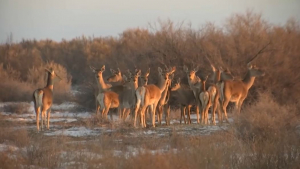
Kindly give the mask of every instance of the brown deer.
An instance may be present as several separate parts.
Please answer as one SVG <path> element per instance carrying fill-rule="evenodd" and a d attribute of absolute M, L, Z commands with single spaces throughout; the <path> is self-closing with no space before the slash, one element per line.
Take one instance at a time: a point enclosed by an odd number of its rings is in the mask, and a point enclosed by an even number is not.
<path fill-rule="evenodd" d="M 97 105 L 96 111 L 96 113 L 97 115 L 100 109 L 101 109 L 102 118 L 103 117 L 107 118 L 107 115 L 110 108 L 116 108 L 119 106 L 119 102 L 118 95 L 116 92 L 110 91 L 110 88 L 113 86 L 105 83 L 103 79 L 103 73 L 105 70 L 105 65 L 103 65 L 101 69 L 95 69 L 94 67 L 90 66 L 91 69 L 95 75 L 95 76 L 99 90 L 99 92 L 97 96 L 96 97 L 96 107 Z M 112 114 L 110 114 L 111 118 L 112 120 Z"/>
<path fill-rule="evenodd" d="M 118 85 L 123 85 L 125 82 L 125 80 L 124 80 L 121 72 L 119 68 L 117 68 L 117 71 L 116 71 L 112 69 L 110 69 L 110 70 L 112 74 L 112 75 L 107 78 L 107 81 L 111 83 L 116 83 Z"/>
<path fill-rule="evenodd" d="M 182 79 L 178 78 L 176 83 L 172 84 L 171 91 L 173 92 L 170 94 L 175 95 L 177 101 L 180 105 L 181 110 L 180 125 L 182 121 L 182 116 L 184 120 L 185 125 L 186 124 L 186 120 L 185 116 L 186 110 L 188 113 L 188 124 L 191 124 L 190 112 L 190 108 L 194 105 L 196 105 L 197 106 L 195 97 L 193 91 L 190 89 L 186 89 L 182 87 L 180 81 Z"/>
<path fill-rule="evenodd" d="M 150 68 L 148 68 L 147 72 L 143 73 L 145 74 L 140 75 L 140 85 L 138 86 L 143 86 L 148 85 L 148 77 L 150 73 Z"/>
<path fill-rule="evenodd" d="M 221 89 L 221 93 L 222 109 L 224 113 L 227 123 L 228 119 L 226 109 L 228 105 L 229 102 L 234 102 L 235 104 L 236 110 L 240 113 L 243 102 L 246 98 L 248 94 L 249 89 L 251 88 L 254 83 L 256 77 L 263 76 L 264 76 L 265 72 L 253 65 L 250 62 L 247 64 L 248 70 L 243 80 L 226 80 L 222 82 L 221 83 L 220 87 Z"/>
<path fill-rule="evenodd" d="M 49 129 L 49 124 L 51 109 L 52 104 L 53 100 L 53 87 L 55 79 L 58 78 L 61 80 L 61 78 L 56 74 L 52 68 L 49 69 L 45 68 L 45 71 L 46 69 L 48 75 L 47 84 L 44 88 L 38 89 L 33 92 L 33 96 L 34 106 L 36 114 L 36 122 L 38 132 L 39 130 L 39 115 L 41 110 L 41 127 L 43 130 L 43 122 L 44 120 L 46 124 L 46 111 L 47 113 L 47 129 Z"/>
<path fill-rule="evenodd" d="M 197 76 L 196 75 L 197 70 L 198 72 L 198 67 L 194 69 L 190 70 L 184 65 L 183 69 L 187 76 L 188 82 L 188 83 L 191 89 L 192 90 L 196 100 L 197 105 L 196 107 L 197 123 L 200 123 L 199 111 L 201 108 L 201 103 L 199 97 L 200 92 L 201 94 L 201 89 L 202 89 L 200 85 L 201 85 L 201 79 Z"/>
<path fill-rule="evenodd" d="M 173 74 L 177 68 L 173 67 L 172 71 L 166 72 L 162 71 L 162 70 L 159 66 L 158 70 L 159 74 L 159 78 L 160 78 L 162 83 L 161 83 L 157 86 L 153 84 L 143 86 L 139 87 L 136 91 L 137 103 L 136 102 L 135 114 L 134 125 L 136 128 L 136 119 L 138 112 L 140 115 L 142 127 L 146 127 L 145 116 L 145 111 L 148 106 L 150 106 L 151 111 L 152 115 L 152 124 L 154 128 L 155 126 L 155 113 L 157 105 L 161 97 L 162 92 L 164 91 L 167 86 L 169 82 L 169 75 Z"/>
<path fill-rule="evenodd" d="M 208 111 L 212 103 L 210 102 L 212 101 L 211 96 L 213 95 L 212 92 L 216 92 L 216 91 L 212 89 L 215 89 L 210 87 L 207 91 L 206 88 L 206 82 L 208 78 L 208 76 L 206 76 L 206 78 L 199 83 L 196 84 L 196 88 L 198 85 L 201 91 L 199 95 L 199 99 L 201 104 L 201 123 L 204 124 L 208 124 Z"/>

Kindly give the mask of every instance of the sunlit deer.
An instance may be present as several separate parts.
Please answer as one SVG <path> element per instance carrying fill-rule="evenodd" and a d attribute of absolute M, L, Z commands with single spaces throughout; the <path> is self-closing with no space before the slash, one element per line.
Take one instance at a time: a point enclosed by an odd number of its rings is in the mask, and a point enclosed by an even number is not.
<path fill-rule="evenodd" d="M 187 76 L 189 87 L 190 85 L 191 90 L 192 90 L 196 100 L 197 105 L 196 107 L 197 123 L 200 123 L 199 111 L 201 108 L 201 103 L 199 99 L 199 95 L 201 91 L 202 87 L 198 85 L 201 85 L 201 79 L 197 76 L 196 75 L 197 70 L 198 72 L 198 67 L 195 69 L 190 70 L 184 65 L 183 69 Z M 194 86 L 197 85 L 197 87 Z"/>
<path fill-rule="evenodd" d="M 99 91 L 99 93 L 105 91 L 106 91 L 112 87 L 112 85 L 110 84 L 106 84 L 103 78 L 103 73 L 105 70 L 105 65 L 104 65 L 100 68 L 102 69 L 95 69 L 94 67 L 90 66 L 90 68 L 92 71 L 94 73 L 97 84 Z"/>
<path fill-rule="evenodd" d="M 162 92 L 164 91 L 167 86 L 169 82 L 169 75 L 175 72 L 176 68 L 174 66 L 171 71 L 167 72 L 163 72 L 161 68 L 159 66 L 158 70 L 159 74 L 159 77 L 162 83 L 161 83 L 157 86 L 153 84 L 142 86 L 137 89 L 136 92 L 137 101 L 135 113 L 134 125 L 136 128 L 136 118 L 138 113 L 140 113 L 140 115 L 142 127 L 146 127 L 145 116 L 145 111 L 148 106 L 150 106 L 151 111 L 152 115 L 152 126 L 155 127 L 155 113 L 157 105 L 161 97 Z"/>
<path fill-rule="evenodd" d="M 43 130 L 43 120 L 46 124 L 46 111 L 47 113 L 47 129 L 49 129 L 49 124 L 51 109 L 52 104 L 53 100 L 53 87 L 55 79 L 58 78 L 61 80 L 61 78 L 56 74 L 52 68 L 49 69 L 45 68 L 45 69 L 47 72 L 48 76 L 47 83 L 46 87 L 39 89 L 35 90 L 33 94 L 34 108 L 35 108 L 36 116 L 36 122 L 38 132 L 39 130 L 39 115 L 41 110 L 41 127 Z"/>
<path fill-rule="evenodd" d="M 235 104 L 236 110 L 240 113 L 243 102 L 246 98 L 248 94 L 249 89 L 251 88 L 254 83 L 256 77 L 263 76 L 264 76 L 265 72 L 253 65 L 250 62 L 247 64 L 248 70 L 243 80 L 226 80 L 221 83 L 221 93 L 222 91 L 221 97 L 222 105 L 222 109 L 224 112 L 227 123 L 228 121 L 227 113 L 226 109 L 228 105 L 229 102 L 234 102 Z"/>
<path fill-rule="evenodd" d="M 112 69 L 110 69 L 110 70 L 112 74 L 112 75 L 107 78 L 107 81 L 111 83 L 112 82 L 117 84 L 115 85 L 123 85 L 125 82 L 125 80 L 124 80 L 121 72 L 119 68 L 118 67 L 117 71 L 116 71 Z"/>
<path fill-rule="evenodd" d="M 206 90 L 206 83 L 208 76 L 206 76 L 206 78 L 199 83 L 196 84 L 196 87 L 198 84 L 201 91 L 199 95 L 199 97 L 201 105 L 201 110 L 200 108 L 201 114 L 201 123 L 204 124 L 208 124 L 208 111 L 212 103 L 211 102 L 211 96 L 213 95 L 212 92 L 217 92 L 214 90 L 215 91 L 211 91 L 216 88 L 208 88 L 210 89 Z"/>
<path fill-rule="evenodd" d="M 145 71 L 145 73 L 140 75 L 140 85 L 138 86 L 143 86 L 148 85 L 148 77 L 150 73 L 150 69 L 149 67 L 146 73 Z"/>
<path fill-rule="evenodd" d="M 101 69 L 95 69 L 94 67 L 90 66 L 91 70 L 94 72 L 98 87 L 99 91 L 98 95 L 96 97 L 96 113 L 97 115 L 99 111 L 101 108 L 101 112 L 102 116 L 103 117 L 107 118 L 107 115 L 110 108 L 117 108 L 119 105 L 119 100 L 117 92 L 109 91 L 112 86 L 110 85 L 112 84 L 106 84 L 103 79 L 103 73 L 105 70 L 105 65 L 103 65 Z M 112 119 L 112 114 L 110 114 L 111 116 Z"/>
<path fill-rule="evenodd" d="M 188 124 L 192 123 L 191 122 L 190 114 L 190 110 L 191 106 L 195 105 L 197 106 L 196 100 L 193 91 L 190 89 L 186 89 L 182 87 L 180 81 L 182 79 L 178 78 L 177 82 L 173 83 L 171 89 L 172 93 L 170 94 L 175 95 L 177 102 L 180 104 L 181 110 L 180 125 L 182 121 L 182 116 L 184 120 L 185 125 L 186 123 L 186 121 L 185 114 L 187 110 L 188 120 Z"/>

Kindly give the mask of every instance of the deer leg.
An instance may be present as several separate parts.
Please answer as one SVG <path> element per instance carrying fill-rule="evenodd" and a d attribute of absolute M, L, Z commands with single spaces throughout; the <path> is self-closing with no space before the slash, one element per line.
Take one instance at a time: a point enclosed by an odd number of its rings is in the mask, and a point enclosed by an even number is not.
<path fill-rule="evenodd" d="M 134 116 L 134 127 L 136 127 L 136 124 L 137 116 L 139 112 L 138 112 L 140 107 L 140 103 L 138 102 L 135 107 L 134 113 L 135 111 Z"/>
<path fill-rule="evenodd" d="M 223 103 L 221 99 L 219 99 L 218 102 L 218 112 L 219 114 L 218 115 L 219 123 L 223 123 L 223 112 L 224 114 L 223 107 Z"/>
<path fill-rule="evenodd" d="M 126 111 L 124 113 L 123 117 L 123 121 L 125 121 L 132 110 L 132 108 L 128 108 L 130 109 L 126 109 Z"/>
<path fill-rule="evenodd" d="M 216 110 L 218 114 L 218 123 L 222 123 L 222 114 L 220 109 L 220 105 L 219 102 L 215 103 L 217 104 L 216 109 Z"/>
<path fill-rule="evenodd" d="M 40 107 L 37 107 L 36 110 L 36 121 L 37 131 L 39 131 L 39 117 L 40 111 Z"/>
<path fill-rule="evenodd" d="M 145 117 L 145 113 L 147 106 L 143 106 L 141 109 L 140 118 L 142 128 L 146 127 Z"/>
<path fill-rule="evenodd" d="M 101 115 L 104 120 L 105 116 L 105 108 L 103 106 L 102 110 L 100 107 L 101 111 Z"/>
<path fill-rule="evenodd" d="M 166 111 L 165 107 L 166 109 L 165 105 L 162 105 L 161 108 L 160 115 L 159 113 L 160 117 L 160 124 L 161 126 L 162 119 L 165 109 Z"/>
<path fill-rule="evenodd" d="M 144 113 L 146 113 L 142 111 L 146 108 L 144 106 L 142 107 L 141 108 L 139 116 L 140 125 L 141 125 L 143 129 L 144 126 L 144 119 L 143 121 Z"/>
<path fill-rule="evenodd" d="M 165 120 L 167 125 L 170 125 L 170 105 L 167 104 L 166 106 L 165 113 Z"/>
<path fill-rule="evenodd" d="M 200 117 L 199 112 L 200 114 L 201 106 L 199 102 L 196 107 L 197 123 L 199 124 L 200 122 Z"/>
<path fill-rule="evenodd" d="M 153 103 L 155 104 L 151 105 L 151 107 L 150 107 L 152 111 L 152 124 L 154 128 L 155 126 L 155 118 L 156 108 L 158 103 Z"/>
<path fill-rule="evenodd" d="M 42 114 L 42 115 L 41 119 L 42 117 L 41 122 L 41 128 L 43 131 L 44 124 L 45 122 L 46 123 L 45 119 L 46 113 L 46 109 L 45 111 L 43 107 Z M 46 125 L 47 124 L 45 124 L 45 125 Z"/>
<path fill-rule="evenodd" d="M 50 117 L 51 109 L 49 109 L 47 113 L 47 128 L 49 131 L 49 125 Z"/>
<path fill-rule="evenodd" d="M 160 115 L 162 111 L 162 109 L 163 109 L 161 105 L 158 105 L 157 119 L 159 124 L 161 125 L 161 115 Z"/>
<path fill-rule="evenodd" d="M 96 102 L 96 115 L 98 115 L 100 108 L 100 104 L 99 106 L 97 99 Z"/>
<path fill-rule="evenodd" d="M 226 109 L 228 105 L 229 101 L 229 99 L 225 98 L 224 97 L 224 101 L 222 107 L 224 114 L 226 122 L 228 122 L 227 110 Z"/>
<path fill-rule="evenodd" d="M 216 125 L 215 118 L 215 113 L 218 106 L 218 100 L 219 99 L 215 98 L 212 109 L 212 119 L 211 120 L 213 125 Z"/>
<path fill-rule="evenodd" d="M 241 99 L 240 100 L 238 106 L 238 114 L 240 114 L 241 113 L 241 109 L 243 102 L 245 98 Z"/>
<path fill-rule="evenodd" d="M 182 119 L 183 117 L 185 122 L 184 112 L 184 108 L 182 104 L 180 108 L 181 109 L 180 116 L 180 124 L 182 123 Z"/>
<path fill-rule="evenodd" d="M 191 106 L 188 105 L 187 107 L 188 115 L 187 113 L 188 119 L 188 124 L 191 124 L 191 119 L 190 114 L 191 110 Z"/>
<path fill-rule="evenodd" d="M 204 103 L 201 108 L 201 122 L 203 125 L 205 121 L 204 117 L 205 119 L 204 115 L 205 117 L 205 111 L 204 113 L 205 110 Z"/>

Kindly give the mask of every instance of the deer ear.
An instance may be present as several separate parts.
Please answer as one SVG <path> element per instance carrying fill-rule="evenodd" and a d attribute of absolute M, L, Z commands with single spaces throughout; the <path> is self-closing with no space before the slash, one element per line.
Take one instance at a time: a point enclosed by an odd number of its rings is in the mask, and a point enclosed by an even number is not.
<path fill-rule="evenodd" d="M 184 65 L 183 68 L 184 72 L 188 72 L 188 69 L 186 65 Z"/>
<path fill-rule="evenodd" d="M 194 67 L 194 71 L 197 72 L 198 72 L 199 68 L 199 64 L 195 69 Z"/>
<path fill-rule="evenodd" d="M 128 79 L 126 75 L 122 75 L 124 76 L 122 77 L 125 82 L 129 80 Z"/>
<path fill-rule="evenodd" d="M 213 64 L 210 64 L 213 71 L 214 72 L 216 72 L 216 69 Z"/>
<path fill-rule="evenodd" d="M 179 77 L 177 80 L 177 83 L 180 83 L 181 81 L 181 79 Z"/>
<path fill-rule="evenodd" d="M 247 65 L 248 69 L 252 69 L 253 66 L 252 65 L 250 61 Z"/>
<path fill-rule="evenodd" d="M 137 70 L 136 68 L 136 75 L 139 76 L 141 75 L 141 70 Z"/>
<path fill-rule="evenodd" d="M 162 70 L 159 66 L 158 68 L 158 72 L 161 73 L 162 73 Z"/>
<path fill-rule="evenodd" d="M 103 71 L 105 71 L 105 65 L 103 65 L 101 69 Z"/>
<path fill-rule="evenodd" d="M 114 71 L 111 67 L 110 70 L 110 72 L 113 74 L 115 74 L 115 69 Z"/>
<path fill-rule="evenodd" d="M 169 74 L 173 74 L 176 70 L 176 67 L 174 67 L 176 66 L 172 67 L 171 72 L 170 70 Z"/>
<path fill-rule="evenodd" d="M 147 76 L 149 76 L 150 72 L 150 68 L 148 68 L 147 73 L 146 72 Z"/>
<path fill-rule="evenodd" d="M 89 66 L 92 71 L 95 72 L 95 68 L 91 66 Z"/>

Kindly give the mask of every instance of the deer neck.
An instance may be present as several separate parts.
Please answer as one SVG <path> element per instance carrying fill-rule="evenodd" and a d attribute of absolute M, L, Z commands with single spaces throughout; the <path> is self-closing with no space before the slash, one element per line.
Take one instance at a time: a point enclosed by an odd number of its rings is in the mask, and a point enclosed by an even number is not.
<path fill-rule="evenodd" d="M 105 90 L 111 87 L 111 86 L 105 83 L 103 79 L 103 78 L 102 74 L 101 77 L 100 75 L 98 79 L 96 78 L 97 83 L 99 91 Z"/>
<path fill-rule="evenodd" d="M 255 77 L 250 75 L 250 71 L 248 71 L 244 79 L 242 80 L 248 90 L 251 88 L 254 83 L 255 79 Z"/>
<path fill-rule="evenodd" d="M 199 88 L 203 91 L 206 91 L 206 85 L 205 87 L 206 83 L 205 82 L 201 82 L 201 87 Z"/>
<path fill-rule="evenodd" d="M 161 78 L 158 84 L 158 87 L 160 90 L 162 94 L 165 90 L 165 93 L 168 93 L 166 92 L 167 88 L 167 80 Z"/>
<path fill-rule="evenodd" d="M 52 76 L 48 74 L 47 85 L 46 87 L 53 91 L 54 81 L 55 80 L 51 77 Z"/>
<path fill-rule="evenodd" d="M 194 86 L 198 81 L 197 77 L 196 76 L 192 79 L 191 80 L 188 76 L 188 82 L 190 86 Z"/>
<path fill-rule="evenodd" d="M 135 90 L 138 88 L 138 80 L 135 82 L 134 82 L 133 86 Z"/>
<path fill-rule="evenodd" d="M 217 70 L 213 72 L 213 82 L 215 83 L 220 81 L 221 79 L 221 72 L 218 70 Z"/>

